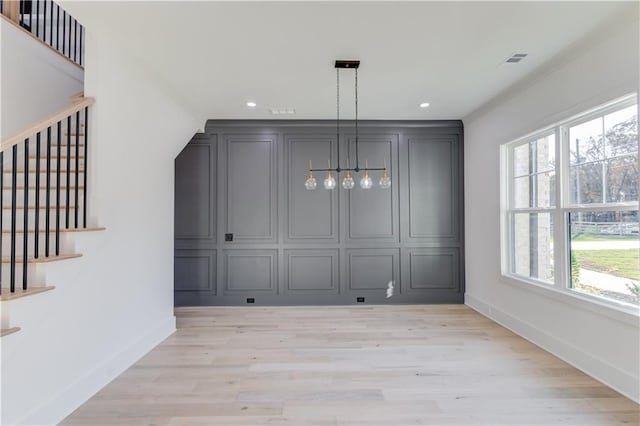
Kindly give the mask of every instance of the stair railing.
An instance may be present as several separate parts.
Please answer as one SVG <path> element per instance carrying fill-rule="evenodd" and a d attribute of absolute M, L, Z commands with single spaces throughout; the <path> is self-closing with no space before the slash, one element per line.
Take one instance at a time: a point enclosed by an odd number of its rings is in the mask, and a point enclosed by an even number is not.
<path fill-rule="evenodd" d="M 80 66 L 84 65 L 84 51 L 85 29 L 80 23 L 55 2 L 51 0 L 0 0 L 0 13 L 11 21 L 18 25 L 49 46 Z"/>
<path fill-rule="evenodd" d="M 2 141 L 0 147 L 0 227 L 2 234 L 0 241 L 0 256 L 2 264 L 0 268 L 0 291 L 6 279 L 9 283 L 9 292 L 14 293 L 16 289 L 18 267 L 22 267 L 22 290 L 28 290 L 28 264 L 47 258 L 60 255 L 60 229 L 87 228 L 87 197 L 89 109 L 96 101 L 92 98 L 82 98 L 71 106 Z M 3 239 L 8 239 L 8 248 L 4 247 Z M 19 219 L 23 224 L 19 228 Z M 17 244 L 21 244 L 19 253 Z"/>

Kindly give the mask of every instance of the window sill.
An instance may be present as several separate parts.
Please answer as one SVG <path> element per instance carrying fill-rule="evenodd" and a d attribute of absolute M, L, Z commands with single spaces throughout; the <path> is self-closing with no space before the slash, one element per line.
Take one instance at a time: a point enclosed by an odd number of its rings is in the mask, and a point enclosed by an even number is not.
<path fill-rule="evenodd" d="M 577 307 L 630 325 L 640 326 L 640 307 L 635 307 L 621 304 L 586 295 L 567 289 L 557 289 L 551 284 L 546 284 L 521 277 L 512 275 L 502 274 L 502 281 L 506 283 L 511 284 L 551 299 Z"/>

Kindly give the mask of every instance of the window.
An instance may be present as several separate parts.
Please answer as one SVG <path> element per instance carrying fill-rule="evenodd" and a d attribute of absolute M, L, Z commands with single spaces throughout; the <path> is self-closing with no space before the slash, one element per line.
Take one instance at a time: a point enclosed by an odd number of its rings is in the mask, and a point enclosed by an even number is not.
<path fill-rule="evenodd" d="M 513 253 L 511 271 L 516 274 L 540 280 L 548 283 L 554 281 L 553 242 L 553 223 L 552 212 L 556 202 L 555 153 L 555 133 L 549 133 L 512 145 L 512 176 L 510 180 L 512 191 L 511 237 Z"/>
<path fill-rule="evenodd" d="M 640 305 L 640 251 L 638 209 L 639 168 L 638 163 L 638 109 L 635 94 L 600 107 L 503 146 L 503 275 L 562 291 L 623 305 Z"/>

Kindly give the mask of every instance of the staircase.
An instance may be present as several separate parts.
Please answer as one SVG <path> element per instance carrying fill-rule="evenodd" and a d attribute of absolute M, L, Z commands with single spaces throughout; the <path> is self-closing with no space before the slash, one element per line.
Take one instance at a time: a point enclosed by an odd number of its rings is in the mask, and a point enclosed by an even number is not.
<path fill-rule="evenodd" d="M 2 141 L 0 145 L 0 260 L 0 290 L 1 324 L 0 337 L 5 338 L 20 332 L 20 325 L 12 322 L 11 313 L 19 317 L 17 306 L 11 306 L 21 299 L 45 296 L 56 288 L 47 281 L 47 269 L 60 262 L 72 262 L 83 254 L 75 252 L 75 235 L 104 229 L 88 225 L 87 209 L 88 166 L 88 127 L 89 109 L 94 103 L 94 99 L 78 94 L 71 97 L 69 107 Z M 0 0 L 0 17 L 77 67 L 82 68 L 84 55 L 84 27 L 56 3 L 50 0 Z"/>
<path fill-rule="evenodd" d="M 89 224 L 87 205 L 89 137 L 87 125 L 90 107 L 95 103 L 94 99 L 77 96 L 72 99 L 72 105 L 64 110 L 3 141 L 0 145 L 0 212 L 0 226 L 2 233 L 0 240 L 0 300 L 2 311 L 0 338 L 5 338 L 21 331 L 20 325 L 12 323 L 10 304 L 21 298 L 42 297 L 56 288 L 47 281 L 46 267 L 50 264 L 60 262 L 72 262 L 83 255 L 74 251 L 74 235 L 80 232 L 91 232 L 105 230 Z"/>

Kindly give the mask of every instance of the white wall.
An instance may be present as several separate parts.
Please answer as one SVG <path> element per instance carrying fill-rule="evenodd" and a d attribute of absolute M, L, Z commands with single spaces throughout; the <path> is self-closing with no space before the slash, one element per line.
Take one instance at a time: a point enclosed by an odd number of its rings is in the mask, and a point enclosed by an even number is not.
<path fill-rule="evenodd" d="M 0 18 L 1 102 L 1 133 L 2 140 L 24 129 L 35 122 L 61 110 L 70 105 L 69 97 L 83 91 L 84 70 L 36 40 L 28 36 L 17 27 Z"/>
<path fill-rule="evenodd" d="M 81 259 L 52 265 L 47 270 L 47 281 L 58 286 L 53 292 L 20 301 L 10 306 L 12 323 L 22 327 L 22 331 L 2 340 L 2 424 L 50 424 L 58 422 L 162 340 L 174 331 L 173 290 L 174 157 L 203 123 L 196 121 L 172 98 L 164 93 L 152 77 L 135 66 L 134 61 L 123 57 L 105 40 L 89 33 L 87 43 L 85 94 L 97 98 L 90 115 L 89 130 L 90 188 L 89 211 L 93 221 L 107 227 L 106 231 L 77 237 L 76 249 L 84 255 Z"/>
<path fill-rule="evenodd" d="M 633 399 L 639 400 L 639 333 L 638 318 L 566 296 L 551 294 L 547 291 L 504 279 L 500 272 L 500 189 L 499 146 L 504 143 L 609 100 L 638 90 L 638 15 L 610 27 L 579 45 L 566 57 L 551 64 L 535 76 L 464 119 L 465 131 L 466 287 L 466 303 Z"/>

